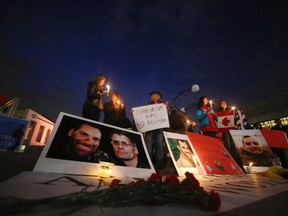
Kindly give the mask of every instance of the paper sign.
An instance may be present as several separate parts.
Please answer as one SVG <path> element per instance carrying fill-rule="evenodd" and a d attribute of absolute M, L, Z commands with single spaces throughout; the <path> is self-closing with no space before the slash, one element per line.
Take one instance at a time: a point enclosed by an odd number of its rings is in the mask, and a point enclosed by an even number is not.
<path fill-rule="evenodd" d="M 219 140 L 215 138 L 194 133 L 186 132 L 201 162 L 204 166 L 205 171 L 209 174 L 244 174 L 242 170 L 234 160 L 230 154 Z"/>
<path fill-rule="evenodd" d="M 136 127 L 138 132 L 144 132 L 162 128 L 166 128 L 170 127 L 169 122 L 168 114 L 166 105 L 162 103 L 161 104 L 145 105 L 147 106 L 136 107 L 132 108 L 132 113 Z"/>

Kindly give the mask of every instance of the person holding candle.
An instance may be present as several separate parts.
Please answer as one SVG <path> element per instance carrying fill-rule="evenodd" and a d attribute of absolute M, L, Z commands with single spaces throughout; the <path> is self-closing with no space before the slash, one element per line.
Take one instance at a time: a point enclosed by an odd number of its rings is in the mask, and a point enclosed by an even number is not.
<path fill-rule="evenodd" d="M 205 135 L 217 138 L 218 134 L 219 135 L 217 127 L 217 120 L 218 120 L 217 116 L 214 112 L 208 99 L 206 96 L 201 96 L 203 97 L 200 97 L 198 102 L 197 107 L 195 111 L 197 120 L 198 121 L 201 133 Z"/>
<path fill-rule="evenodd" d="M 237 126 L 234 126 L 234 128 L 226 128 L 221 130 L 222 137 L 222 141 L 225 147 L 236 162 L 240 168 L 244 171 L 245 171 L 244 167 L 243 166 L 242 161 L 234 143 L 231 135 L 229 132 L 229 130 L 233 129 L 237 129 Z M 218 112 L 216 112 L 217 116 L 219 111 L 220 112 L 228 111 L 230 110 L 227 106 L 227 102 L 224 100 L 220 100 L 218 103 Z"/>
<path fill-rule="evenodd" d="M 123 102 L 121 100 L 120 94 L 117 92 L 113 92 L 110 97 L 109 101 L 104 103 L 104 109 L 103 107 L 104 116 L 104 120 L 103 122 L 108 124 L 124 128 L 130 128 L 132 127 L 132 123 L 130 121 L 127 117 L 126 113 L 126 109 Z"/>
<path fill-rule="evenodd" d="M 96 121 L 99 121 L 100 117 L 100 114 L 103 109 L 103 95 L 107 95 L 109 94 L 110 86 L 105 90 L 102 89 L 105 84 L 106 80 L 105 76 L 101 74 L 97 74 L 93 80 L 89 82 L 87 86 L 87 90 L 86 99 L 83 105 L 82 112 L 82 116 Z"/>

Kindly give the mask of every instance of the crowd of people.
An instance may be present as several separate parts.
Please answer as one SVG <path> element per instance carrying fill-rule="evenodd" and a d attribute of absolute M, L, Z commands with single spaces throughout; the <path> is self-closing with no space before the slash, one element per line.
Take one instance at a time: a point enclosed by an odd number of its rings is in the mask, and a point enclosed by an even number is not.
<path fill-rule="evenodd" d="M 133 123 L 127 118 L 125 106 L 121 100 L 121 95 L 117 92 L 112 93 L 109 100 L 103 104 L 103 96 L 109 95 L 109 91 L 103 89 L 106 79 L 104 75 L 98 74 L 95 79 L 89 82 L 87 88 L 87 96 L 82 109 L 82 116 L 99 122 L 101 112 L 104 111 L 104 123 L 124 128 L 135 129 Z M 240 167 L 244 170 L 243 165 L 243 159 L 241 156 L 240 151 L 236 148 L 232 138 L 228 130 L 219 132 L 217 125 L 218 117 L 216 113 L 228 110 L 227 102 L 224 100 L 219 101 L 217 112 L 214 111 L 209 101 L 208 97 L 202 95 L 199 99 L 195 112 L 198 124 L 200 134 L 220 139 L 225 147 Z M 163 128 L 149 131 L 144 133 L 144 137 L 147 150 L 155 168 L 158 170 L 165 168 L 165 157 L 166 153 L 163 134 Z M 121 164 L 133 164 L 142 167 L 137 161 L 137 147 L 134 145 L 132 140 L 123 134 L 115 134 L 111 136 L 123 139 L 122 141 L 117 141 L 112 138 L 113 146 L 115 153 L 119 158 L 124 157 L 125 153 L 120 151 L 123 146 L 133 149 L 134 154 L 133 161 L 125 162 L 121 162 Z M 177 115 L 174 108 L 174 110 L 170 108 L 170 118 L 171 124 L 170 131 L 177 132 L 193 131 L 193 126 L 190 125 L 187 131 L 185 119 L 181 115 Z M 235 123 L 234 129 L 253 129 L 246 119 L 242 109 L 239 109 L 235 114 Z M 152 91 L 150 94 L 150 101 L 145 105 L 163 103 L 161 93 L 158 91 Z M 280 155 L 283 160 L 283 165 L 287 167 L 287 163 L 284 159 L 288 157 L 282 152 L 286 152 L 278 149 L 274 149 L 273 153 Z M 284 130 L 281 125 L 277 124 L 277 126 L 271 129 Z M 255 124 L 255 129 L 261 129 L 261 124 Z M 192 161 L 186 161 L 185 164 L 190 163 L 194 166 Z M 178 147 L 180 152 L 184 149 L 180 147 L 180 143 Z M 184 161 L 184 156 L 180 159 Z"/>

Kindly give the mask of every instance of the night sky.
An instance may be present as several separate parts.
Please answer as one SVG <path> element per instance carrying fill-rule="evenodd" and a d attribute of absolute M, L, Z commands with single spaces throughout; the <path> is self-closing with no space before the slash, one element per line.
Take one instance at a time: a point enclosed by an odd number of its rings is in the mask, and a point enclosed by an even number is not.
<path fill-rule="evenodd" d="M 288 43 L 288 6 L 284 1 L 241 1 L 145 0 L 81 0 L 77 1 L 51 0 L 35 0 L 9 1 L 0 2 L 0 94 L 9 99 L 21 97 L 19 108 L 30 108 L 54 121 L 61 111 L 81 116 L 82 105 L 85 99 L 87 83 L 98 73 L 106 75 L 112 91 L 118 91 L 122 96 L 129 116 L 130 108 L 145 105 L 149 100 L 149 93 L 154 90 L 159 90 L 163 95 L 163 100 L 168 101 L 173 105 L 173 98 L 180 92 L 191 87 L 195 82 L 201 87 L 198 93 L 187 92 L 179 97 L 176 102 L 177 107 L 186 107 L 198 101 L 199 96 L 205 95 L 216 103 L 223 98 L 232 106 L 242 107 L 287 91 Z M 105 96 L 104 103 L 109 98 Z"/>

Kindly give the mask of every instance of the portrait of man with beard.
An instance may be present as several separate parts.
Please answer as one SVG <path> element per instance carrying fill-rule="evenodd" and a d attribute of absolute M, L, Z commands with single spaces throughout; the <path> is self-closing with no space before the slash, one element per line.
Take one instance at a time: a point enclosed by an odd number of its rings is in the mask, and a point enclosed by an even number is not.
<path fill-rule="evenodd" d="M 265 148 L 256 138 L 257 137 L 245 135 L 242 139 L 242 144 L 243 144 L 242 148 L 239 149 L 239 153 L 242 160 L 243 165 L 245 166 L 249 166 L 249 163 L 253 162 L 253 166 L 262 166 L 266 167 L 273 166 L 273 158 L 274 156 L 272 152 L 269 148 L 270 147 Z"/>
<path fill-rule="evenodd" d="M 71 128 L 68 132 L 65 141 L 64 139 L 61 143 L 57 143 L 57 149 L 51 147 L 47 153 L 46 157 L 51 157 L 61 159 L 78 161 L 98 163 L 100 161 L 104 161 L 108 162 L 112 159 L 109 155 L 98 148 L 100 143 L 102 134 L 99 128 L 94 124 L 88 122 L 84 122 L 76 126 Z"/>

